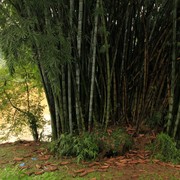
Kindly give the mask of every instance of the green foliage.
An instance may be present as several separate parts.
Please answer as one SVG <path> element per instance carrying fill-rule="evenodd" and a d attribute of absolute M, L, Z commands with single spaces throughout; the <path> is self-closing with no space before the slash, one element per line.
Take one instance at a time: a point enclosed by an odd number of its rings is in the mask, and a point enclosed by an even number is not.
<path fill-rule="evenodd" d="M 99 144 L 100 149 L 102 154 L 101 156 L 112 156 L 121 154 L 121 155 L 125 153 L 127 150 L 131 148 L 133 143 L 132 138 L 131 136 L 127 134 L 124 130 L 120 129 L 116 129 L 111 132 L 107 133 L 109 132 L 100 133 L 99 136 L 100 139 Z"/>
<path fill-rule="evenodd" d="M 151 126 L 150 127 L 154 128 L 161 125 L 162 123 L 162 113 L 160 112 L 154 112 L 154 115 L 153 113 L 152 117 L 149 118 L 147 123 Z"/>
<path fill-rule="evenodd" d="M 87 133 L 83 133 L 79 138 L 75 139 L 75 142 L 74 149 L 76 153 L 78 163 L 79 162 L 82 160 L 88 160 L 95 159 L 97 157 L 99 150 L 99 148 L 97 142 L 97 137 L 92 134 Z"/>
<path fill-rule="evenodd" d="M 43 100 L 43 93 L 41 85 L 39 82 L 39 75 L 36 67 L 32 64 L 24 64 L 26 65 L 21 64 L 19 67 L 15 67 L 15 72 L 12 77 L 9 73 L 7 67 L 0 69 L 1 76 L 0 81 L 0 111 L 1 109 L 0 115 L 3 119 L 3 124 L 1 124 L 1 128 L 8 128 L 3 138 L 7 139 L 9 134 L 13 132 L 17 136 L 21 131 L 22 133 L 22 129 L 27 129 L 23 127 L 29 127 L 35 140 L 37 140 L 38 136 L 37 128 L 41 128 L 45 122 L 43 116 L 44 106 L 41 105 L 41 101 Z"/>
<path fill-rule="evenodd" d="M 161 160 L 167 162 L 172 161 L 170 162 L 176 163 L 180 163 L 180 150 L 178 149 L 177 149 L 175 141 L 169 136 L 167 134 L 161 133 L 157 136 L 157 137 L 153 144 L 150 147 L 150 151 L 151 149 L 153 153 L 153 157 Z"/>
<path fill-rule="evenodd" d="M 79 162 L 82 160 L 91 160 L 97 158 L 98 156 L 101 157 L 111 154 L 113 157 L 113 155 L 122 154 L 129 149 L 132 145 L 132 138 L 128 135 L 122 130 L 120 129 L 116 129 L 118 130 L 113 131 L 111 135 L 107 133 L 99 133 L 100 131 L 96 134 L 86 133 L 84 133 L 78 136 L 74 136 L 69 134 L 62 134 L 57 141 L 53 141 L 50 146 L 50 150 L 56 154 L 56 155 L 63 156 L 76 156 L 77 158 L 77 162 Z"/>
<path fill-rule="evenodd" d="M 69 134 L 62 134 L 57 141 L 52 142 L 50 146 L 50 150 L 56 154 L 60 156 L 76 156 L 77 158 L 77 162 L 79 162 L 82 160 L 89 160 L 94 159 L 97 157 L 99 150 L 96 137 L 91 134 L 87 133 L 83 133 L 82 135 L 78 136 L 73 136 Z"/>
<path fill-rule="evenodd" d="M 73 140 L 77 137 L 74 137 L 70 134 L 61 134 L 59 138 L 57 139 L 59 140 L 53 141 L 52 141 L 49 147 L 51 152 L 53 152 L 59 156 L 74 156 L 75 154 L 73 147 L 74 147 L 74 141 L 76 140 Z"/>

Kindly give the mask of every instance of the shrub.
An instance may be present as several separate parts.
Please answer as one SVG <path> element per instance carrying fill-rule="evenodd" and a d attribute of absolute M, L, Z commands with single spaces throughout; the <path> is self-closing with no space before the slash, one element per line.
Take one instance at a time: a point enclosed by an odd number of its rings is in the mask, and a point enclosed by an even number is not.
<path fill-rule="evenodd" d="M 180 150 L 178 149 L 177 149 L 175 141 L 169 136 L 167 134 L 161 133 L 157 136 L 157 137 L 155 141 L 150 147 L 153 153 L 153 157 L 161 160 L 166 162 L 170 161 L 174 163 L 180 163 Z"/>
<path fill-rule="evenodd" d="M 73 136 L 69 134 L 62 134 L 58 140 L 51 143 L 50 148 L 50 150 L 59 156 L 76 156 L 77 158 L 77 162 L 79 162 L 82 160 L 87 160 L 94 159 L 97 157 L 99 150 L 96 137 L 89 133 L 83 133 L 82 135 L 78 136 Z"/>
<path fill-rule="evenodd" d="M 73 137 L 71 134 L 61 134 L 61 135 L 58 140 L 54 141 L 50 144 L 50 151 L 54 153 L 59 156 L 71 156 L 75 155 L 74 148 L 74 142 L 76 138 L 77 137 Z"/>
<path fill-rule="evenodd" d="M 100 158 L 106 156 L 112 156 L 122 154 L 129 149 L 132 145 L 132 138 L 126 133 L 122 130 L 120 129 L 116 129 L 118 130 L 114 130 L 111 134 L 105 133 L 98 133 L 102 131 L 98 131 L 97 133 L 91 134 L 93 133 L 84 133 L 78 136 L 73 136 L 69 134 L 62 134 L 58 140 L 51 143 L 50 148 L 51 152 L 53 152 L 58 156 L 76 156 L 77 158 L 77 162 L 79 162 L 82 160 L 91 160 L 96 158 L 99 156 Z"/>
<path fill-rule="evenodd" d="M 76 153 L 78 163 L 79 162 L 82 160 L 88 160 L 95 159 L 97 156 L 99 152 L 99 149 L 97 141 L 97 137 L 89 133 L 85 133 L 80 136 L 76 138 L 75 137 L 74 150 Z"/>
<path fill-rule="evenodd" d="M 132 138 L 131 136 L 127 134 L 124 130 L 120 129 L 116 129 L 111 132 L 112 133 L 107 133 L 107 132 L 99 134 L 99 144 L 100 150 L 101 152 L 100 157 L 107 156 L 107 157 L 119 155 L 123 155 L 125 152 L 131 148 L 133 143 Z"/>

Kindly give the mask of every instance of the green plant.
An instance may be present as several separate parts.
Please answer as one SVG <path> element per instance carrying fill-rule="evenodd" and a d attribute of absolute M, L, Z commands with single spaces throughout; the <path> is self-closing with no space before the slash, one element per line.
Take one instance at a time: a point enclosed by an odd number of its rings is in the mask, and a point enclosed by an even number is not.
<path fill-rule="evenodd" d="M 152 116 L 149 118 L 147 122 L 150 127 L 154 128 L 161 125 L 163 122 L 162 113 L 160 112 L 154 112 Z"/>
<path fill-rule="evenodd" d="M 95 159 L 97 156 L 99 152 L 99 149 L 97 141 L 97 137 L 92 134 L 88 133 L 83 133 L 82 135 L 76 138 L 74 142 L 75 142 L 74 145 L 75 143 L 74 147 L 74 151 L 76 152 L 77 157 L 77 161 L 80 162 L 82 160 L 88 160 Z"/>
<path fill-rule="evenodd" d="M 69 134 L 61 134 L 61 135 L 58 140 L 51 143 L 50 148 L 51 152 L 54 152 L 56 155 L 61 156 L 76 156 L 77 158 L 77 162 L 79 162 L 82 160 L 89 160 L 94 159 L 97 157 L 99 150 L 96 137 L 91 134 L 87 133 L 84 133 L 78 136 L 73 136 Z"/>
<path fill-rule="evenodd" d="M 69 134 L 61 134 L 61 135 L 57 141 L 53 141 L 50 145 L 50 150 L 59 156 L 76 156 L 77 158 L 77 162 L 79 162 L 82 160 L 91 160 L 97 158 L 95 157 L 111 156 L 125 153 L 132 145 L 132 139 L 126 132 L 121 129 L 115 129 L 110 135 L 106 132 L 101 134 L 99 130 L 97 134 L 88 133 L 86 132 L 78 136 L 74 136 Z"/>
<path fill-rule="evenodd" d="M 125 153 L 132 145 L 133 144 L 132 137 L 125 132 L 124 130 L 120 129 L 115 129 L 110 133 L 106 132 L 100 133 L 98 134 L 99 138 L 100 156 L 101 157 L 106 156 L 108 157 L 117 155 L 121 155 Z"/>
<path fill-rule="evenodd" d="M 53 141 L 51 142 L 49 147 L 51 152 L 55 153 L 58 156 L 71 156 L 75 155 L 74 149 L 72 148 L 74 148 L 74 144 L 75 140 L 73 140 L 77 137 L 74 137 L 70 134 L 61 134 L 59 138 L 57 139 L 59 140 Z"/>
<path fill-rule="evenodd" d="M 153 157 L 167 162 L 170 161 L 174 163 L 180 163 L 180 150 L 178 149 L 177 149 L 175 141 L 168 135 L 163 133 L 159 133 L 157 137 L 153 144 L 150 147 L 153 153 Z"/>

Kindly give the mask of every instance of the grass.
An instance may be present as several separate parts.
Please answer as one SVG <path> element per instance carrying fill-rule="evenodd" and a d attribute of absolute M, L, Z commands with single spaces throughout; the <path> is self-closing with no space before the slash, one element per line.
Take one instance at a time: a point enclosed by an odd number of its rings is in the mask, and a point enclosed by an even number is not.
<path fill-rule="evenodd" d="M 162 175 L 160 175 L 156 173 L 152 173 L 154 174 L 149 174 L 140 176 L 138 180 L 166 180 L 164 179 L 171 180 L 178 180 L 180 179 L 174 176 L 170 176 L 166 175 L 168 176 Z"/>
<path fill-rule="evenodd" d="M 117 179 L 122 177 L 124 173 L 120 173 L 118 172 L 114 174 L 114 172 L 93 172 L 89 174 L 84 177 L 77 177 L 79 176 L 73 177 L 72 175 L 68 174 L 67 169 L 65 170 L 64 168 L 56 172 L 45 172 L 44 174 L 36 176 L 34 175 L 30 176 L 26 175 L 24 171 L 19 169 L 18 167 L 13 168 L 9 167 L 5 168 L 0 170 L 0 180 L 27 180 L 31 179 L 38 180 L 59 180 L 70 180 L 74 179 L 79 180 L 87 180 L 91 179 L 96 178 L 96 180 L 105 179 Z"/>
<path fill-rule="evenodd" d="M 111 171 L 109 172 L 95 172 L 91 173 L 84 177 L 80 177 L 76 176 L 77 177 L 72 177 L 72 175 L 67 174 L 66 170 L 62 169 L 60 171 L 56 172 L 45 172 L 44 174 L 36 176 L 35 175 L 31 176 L 26 175 L 23 170 L 19 170 L 19 168 L 17 167 L 13 168 L 7 167 L 9 168 L 1 169 L 0 172 L 0 180 L 32 180 L 30 179 L 37 180 L 74 180 L 72 179 L 81 180 L 88 180 L 92 179 L 101 180 L 101 179 L 108 180 L 112 180 L 123 179 L 123 173 L 121 172 L 115 173 Z M 162 180 L 166 179 L 171 180 L 178 180 L 180 179 L 172 175 L 165 175 L 167 174 L 161 175 L 156 173 L 152 173 L 150 174 L 144 174 L 139 176 L 138 175 L 136 179 L 141 180 Z"/>

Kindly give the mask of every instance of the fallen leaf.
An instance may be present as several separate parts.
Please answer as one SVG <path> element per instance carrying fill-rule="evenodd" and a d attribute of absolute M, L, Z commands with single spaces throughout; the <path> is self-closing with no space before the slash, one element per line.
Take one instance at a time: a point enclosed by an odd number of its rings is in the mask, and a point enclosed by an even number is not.
<path fill-rule="evenodd" d="M 110 158 L 105 161 L 107 162 L 113 162 L 117 159 L 113 158 Z"/>
<path fill-rule="evenodd" d="M 157 164 L 164 166 L 166 166 L 166 163 L 162 162 L 158 161 L 160 162 L 157 162 Z"/>
<path fill-rule="evenodd" d="M 26 175 L 30 176 L 35 173 L 33 172 L 25 172 Z"/>
<path fill-rule="evenodd" d="M 100 169 L 108 169 L 110 167 L 108 166 L 101 166 Z"/>
<path fill-rule="evenodd" d="M 138 178 L 140 176 L 138 175 L 135 174 L 135 175 L 130 176 L 134 179 L 134 178 Z"/>
<path fill-rule="evenodd" d="M 148 162 L 147 160 L 139 160 L 139 163 L 144 164 Z"/>
<path fill-rule="evenodd" d="M 45 166 L 52 165 L 54 165 L 49 162 L 46 162 L 48 163 L 42 164 Z"/>
<path fill-rule="evenodd" d="M 125 157 L 124 156 L 120 156 L 115 159 L 120 160 L 125 159 Z"/>
<path fill-rule="evenodd" d="M 90 164 L 87 166 L 92 167 L 98 165 L 100 165 L 100 163 L 98 162 L 94 162 Z"/>
<path fill-rule="evenodd" d="M 102 165 L 106 166 L 110 166 L 110 164 L 109 163 L 105 163 Z"/>
<path fill-rule="evenodd" d="M 90 180 L 97 180 L 97 178 L 93 178 Z"/>
<path fill-rule="evenodd" d="M 15 157 L 14 160 L 15 161 L 22 161 L 24 158 Z"/>
<path fill-rule="evenodd" d="M 33 154 L 29 154 L 22 156 L 25 158 L 33 156 L 31 155 Z"/>
<path fill-rule="evenodd" d="M 82 172 L 79 176 L 79 177 L 83 177 L 89 173 L 86 171 Z"/>
<path fill-rule="evenodd" d="M 44 173 L 44 171 L 40 171 L 33 173 L 36 175 L 40 175 Z"/>
<path fill-rule="evenodd" d="M 180 168 L 180 165 L 175 165 L 176 168 Z"/>
<path fill-rule="evenodd" d="M 87 169 L 86 172 L 91 173 L 95 171 L 95 169 Z"/>
<path fill-rule="evenodd" d="M 125 163 L 115 162 L 115 166 L 116 165 L 119 167 L 125 167 L 127 165 Z"/>
<path fill-rule="evenodd" d="M 45 157 L 40 157 L 39 160 L 49 160 L 50 156 L 48 155 L 43 156 Z"/>
<path fill-rule="evenodd" d="M 35 165 L 37 169 L 42 169 L 42 165 L 37 164 Z"/>
<path fill-rule="evenodd" d="M 167 163 L 166 165 L 170 167 L 174 167 L 173 168 L 176 166 L 173 164 Z"/>
<path fill-rule="evenodd" d="M 75 173 L 81 173 L 85 171 L 85 169 L 81 169 L 77 170 L 74 170 Z"/>
<path fill-rule="evenodd" d="M 58 170 L 58 167 L 52 166 L 50 166 L 49 165 L 48 170 L 52 172 Z"/>
<path fill-rule="evenodd" d="M 160 160 L 154 159 L 153 158 L 153 162 L 156 163 L 160 162 Z"/>
<path fill-rule="evenodd" d="M 29 169 L 29 166 L 22 166 L 24 167 L 20 167 L 20 169 Z"/>
<path fill-rule="evenodd" d="M 129 164 L 138 164 L 140 162 L 137 160 L 132 160 L 134 161 L 130 161 Z"/>
<path fill-rule="evenodd" d="M 120 160 L 121 163 L 125 163 L 124 164 L 129 162 L 129 159 L 124 159 Z"/>
<path fill-rule="evenodd" d="M 148 172 L 146 170 L 140 169 L 139 172 Z"/>
<path fill-rule="evenodd" d="M 66 165 L 70 163 L 71 162 L 66 161 L 59 163 L 62 165 Z"/>
<path fill-rule="evenodd" d="M 142 159 L 144 159 L 144 156 L 139 154 L 137 156 Z"/>

